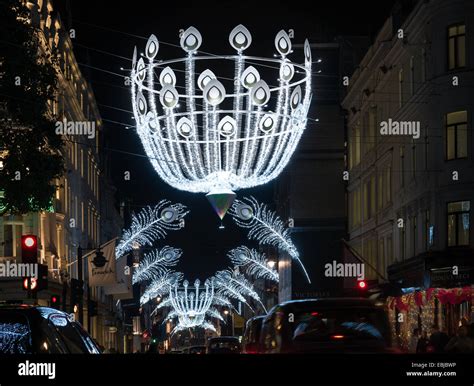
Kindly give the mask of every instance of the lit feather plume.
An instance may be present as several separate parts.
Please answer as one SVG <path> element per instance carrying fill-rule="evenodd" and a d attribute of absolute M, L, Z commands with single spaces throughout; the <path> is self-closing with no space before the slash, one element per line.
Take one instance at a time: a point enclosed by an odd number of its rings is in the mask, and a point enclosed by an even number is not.
<path fill-rule="evenodd" d="M 255 291 L 252 284 L 241 274 L 233 274 L 231 271 L 225 270 L 216 273 L 215 277 L 216 283 L 216 287 L 219 294 L 235 298 L 244 303 L 248 304 L 245 300 L 245 295 L 252 298 L 261 304 L 266 313 L 265 307 L 261 301 L 259 295 Z"/>
<path fill-rule="evenodd" d="M 132 223 L 129 229 L 125 230 L 119 243 L 116 248 L 116 257 L 117 259 L 133 249 L 134 244 L 143 245 L 152 245 L 155 240 L 162 238 L 167 234 L 167 230 L 177 230 L 181 228 L 181 221 L 185 216 L 189 212 L 185 206 L 181 204 L 173 204 L 168 200 L 162 200 L 154 207 L 147 207 L 137 214 L 132 214 Z"/>
<path fill-rule="evenodd" d="M 272 245 L 285 251 L 295 260 L 300 264 L 309 283 L 311 283 L 309 276 L 303 264 L 300 259 L 299 254 L 291 239 L 289 229 L 285 227 L 283 221 L 272 211 L 264 204 L 260 204 L 254 197 L 245 197 L 243 201 L 235 200 L 229 212 L 238 226 L 249 229 L 248 237 L 257 241 L 261 244 Z"/>
<path fill-rule="evenodd" d="M 244 246 L 241 246 L 230 251 L 228 255 L 234 265 L 243 268 L 247 274 L 258 278 L 262 278 L 278 282 L 279 280 L 278 272 L 274 269 L 269 267 L 264 254 L 259 252 L 254 249 L 250 249 Z"/>
<path fill-rule="evenodd" d="M 147 254 L 140 263 L 138 267 L 134 271 L 132 280 L 133 284 L 152 279 L 164 273 L 168 267 L 176 266 L 182 253 L 182 250 L 168 246 L 166 246 L 159 250 L 155 250 Z"/>
<path fill-rule="evenodd" d="M 206 316 L 217 319 L 223 322 L 224 322 L 224 318 L 221 315 L 219 311 L 215 308 L 211 307 L 211 309 L 210 307 L 206 313 Z"/>
<path fill-rule="evenodd" d="M 207 321 L 206 321 L 202 323 L 201 327 L 207 330 L 212 330 L 210 331 L 216 332 L 216 330 L 215 326 L 211 323 Z"/>
<path fill-rule="evenodd" d="M 145 304 L 152 299 L 158 296 L 162 296 L 167 293 L 168 293 L 172 285 L 177 281 L 181 280 L 184 274 L 177 272 L 172 272 L 167 270 L 162 274 L 155 278 L 147 288 L 139 300 L 141 305 Z"/>

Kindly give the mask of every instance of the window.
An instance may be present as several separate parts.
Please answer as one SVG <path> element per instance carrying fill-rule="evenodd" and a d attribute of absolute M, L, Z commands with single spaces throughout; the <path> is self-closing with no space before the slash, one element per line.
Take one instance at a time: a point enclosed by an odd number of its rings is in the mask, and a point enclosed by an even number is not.
<path fill-rule="evenodd" d="M 470 201 L 459 201 L 457 202 L 450 202 L 447 206 L 447 228 L 448 234 L 447 236 L 448 246 L 462 246 L 469 245 L 470 217 Z"/>
<path fill-rule="evenodd" d="M 392 166 L 388 165 L 379 171 L 378 178 L 378 210 L 385 208 L 391 201 L 391 167 Z"/>
<path fill-rule="evenodd" d="M 391 201 L 391 166 L 388 166 L 385 172 L 385 184 L 384 189 L 385 203 L 390 203 Z"/>
<path fill-rule="evenodd" d="M 459 111 L 446 114 L 446 159 L 449 160 L 463 158 L 467 158 L 467 111 Z"/>
<path fill-rule="evenodd" d="M 374 146 L 376 141 L 376 110 L 373 106 L 364 114 L 362 128 L 364 132 L 363 139 L 364 137 L 364 154 L 371 150 Z"/>
<path fill-rule="evenodd" d="M 466 41 L 465 24 L 459 24 L 448 27 L 448 69 L 450 70 L 467 66 L 466 65 Z"/>
<path fill-rule="evenodd" d="M 360 125 L 358 122 L 352 131 L 349 145 L 350 159 L 350 168 L 357 166 L 360 162 L 360 142 L 361 138 L 360 133 Z"/>
<path fill-rule="evenodd" d="M 404 148 L 402 145 L 400 148 L 400 186 L 402 187 L 404 186 L 404 182 L 405 176 L 404 177 L 405 172 L 404 165 Z"/>
<path fill-rule="evenodd" d="M 8 257 L 14 257 L 21 258 L 21 237 L 23 229 L 22 224 L 14 223 L 5 223 L 3 227 L 3 256 Z"/>
<path fill-rule="evenodd" d="M 353 229 L 359 225 L 360 225 L 361 210 L 360 207 L 361 207 L 360 202 L 360 187 L 359 187 L 350 193 L 351 215 L 351 228 Z"/>
<path fill-rule="evenodd" d="M 375 174 L 368 179 L 366 181 L 364 185 L 363 196 L 364 194 L 364 220 L 370 219 L 375 213 L 376 198 L 375 193 Z"/>

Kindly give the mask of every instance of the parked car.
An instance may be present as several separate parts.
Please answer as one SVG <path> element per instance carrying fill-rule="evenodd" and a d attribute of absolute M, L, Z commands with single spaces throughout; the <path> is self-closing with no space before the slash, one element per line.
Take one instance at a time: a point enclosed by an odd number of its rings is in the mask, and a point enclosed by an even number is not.
<path fill-rule="evenodd" d="M 319 353 L 340 352 L 344 353 L 383 352 L 390 352 L 390 330 L 387 316 L 383 308 L 369 299 L 353 298 L 327 298 L 323 299 L 311 299 L 286 302 L 273 307 L 263 321 L 260 339 L 260 348 L 263 353 Z"/>
<path fill-rule="evenodd" d="M 241 350 L 241 345 L 239 339 L 236 337 L 230 336 L 225 337 L 219 337 L 211 338 L 208 343 L 207 350 L 207 354 L 240 354 Z"/>
<path fill-rule="evenodd" d="M 25 305 L 6 305 L 0 305 L 0 354 L 26 354 L 47 353 L 64 354 L 75 353 L 100 354 L 100 349 L 92 338 L 82 327 L 79 323 L 71 319 L 68 314 L 53 308 Z"/>
<path fill-rule="evenodd" d="M 260 340 L 260 335 L 263 321 L 265 317 L 264 315 L 262 316 L 256 316 L 252 318 L 247 321 L 242 344 L 242 349 L 243 353 L 248 354 L 256 354 L 260 352 L 259 342 Z"/>

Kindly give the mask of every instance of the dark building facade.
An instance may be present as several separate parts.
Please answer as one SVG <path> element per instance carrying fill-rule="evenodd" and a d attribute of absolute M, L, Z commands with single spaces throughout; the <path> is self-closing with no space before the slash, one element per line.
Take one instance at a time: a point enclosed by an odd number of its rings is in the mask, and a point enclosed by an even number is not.
<path fill-rule="evenodd" d="M 279 255 L 278 267 L 280 274 L 279 301 L 302 298 L 326 296 L 331 296 L 339 293 L 341 286 L 341 279 L 324 276 L 324 266 L 326 262 L 340 261 L 342 252 L 341 241 L 346 235 L 345 182 L 343 178 L 345 159 L 345 116 L 340 104 L 343 76 L 351 73 L 368 44 L 368 37 L 340 37 L 332 39 L 312 39 L 313 75 L 312 91 L 313 95 L 307 127 L 299 145 L 289 164 L 277 181 L 275 191 L 275 200 L 278 212 L 291 228 L 291 236 L 300 254 L 303 263 L 312 282 L 308 282 L 300 266 L 283 253 Z"/>

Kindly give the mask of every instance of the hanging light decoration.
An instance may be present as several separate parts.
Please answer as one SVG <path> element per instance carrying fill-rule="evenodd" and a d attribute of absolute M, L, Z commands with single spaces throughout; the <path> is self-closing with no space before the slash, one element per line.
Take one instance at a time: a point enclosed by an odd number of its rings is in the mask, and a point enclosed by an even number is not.
<path fill-rule="evenodd" d="M 305 128 L 311 96 L 311 51 L 307 39 L 304 44 L 305 64 L 292 63 L 286 56 L 292 52 L 292 43 L 287 33 L 282 29 L 275 38 L 275 46 L 280 56 L 269 58 L 247 55 L 243 53 L 252 43 L 251 33 L 241 24 L 230 32 L 229 41 L 236 53 L 232 55 L 197 55 L 202 42 L 202 36 L 196 28 L 190 27 L 181 35 L 180 44 L 186 55 L 182 58 L 159 61 L 155 60 L 159 50 L 159 42 L 155 35 L 151 35 L 145 48 L 145 58 L 137 58 L 136 48 L 133 56 L 131 76 L 132 105 L 138 132 L 146 153 L 159 176 L 170 185 L 184 191 L 205 193 L 221 220 L 232 203 L 236 190 L 262 185 L 277 177 L 287 164 L 297 145 Z M 216 74 L 208 68 L 197 75 L 196 64 L 210 66 L 220 61 L 234 61 L 234 74 Z M 264 80 L 258 70 L 258 66 L 275 69 L 275 79 Z M 179 66 L 184 66 L 184 79 L 178 79 L 175 73 Z M 234 83 L 228 84 L 229 77 Z"/>
<path fill-rule="evenodd" d="M 177 282 L 170 289 L 169 296 L 170 302 L 174 312 L 178 319 L 179 325 L 186 328 L 190 328 L 202 326 L 209 311 L 211 306 L 214 294 L 214 286 L 211 280 L 207 280 L 204 284 L 204 288 L 201 288 L 200 281 L 196 280 L 194 283 L 194 290 L 188 290 L 189 282 L 184 280 L 181 291 Z"/>

